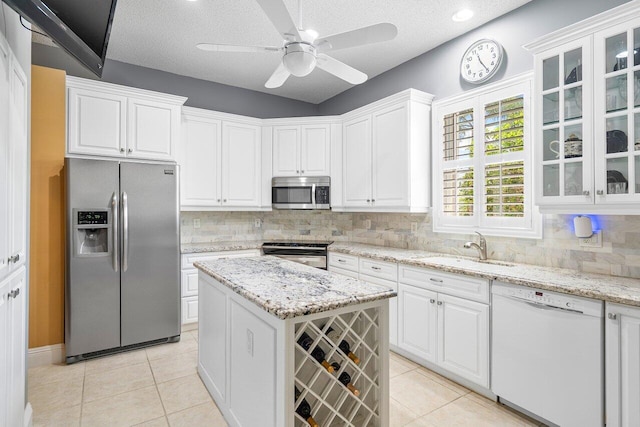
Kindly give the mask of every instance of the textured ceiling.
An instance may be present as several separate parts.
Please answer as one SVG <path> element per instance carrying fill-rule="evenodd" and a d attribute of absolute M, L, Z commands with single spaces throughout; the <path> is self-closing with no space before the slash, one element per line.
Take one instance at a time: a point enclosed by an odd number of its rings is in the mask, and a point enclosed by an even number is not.
<path fill-rule="evenodd" d="M 264 92 L 317 104 L 348 89 L 351 85 L 319 69 L 302 78 L 290 77 L 281 88 L 267 90 L 263 85 L 281 60 L 280 55 L 272 53 L 245 53 L 205 52 L 194 47 L 198 43 L 281 46 L 283 40 L 254 0 L 118 0 L 107 55 L 111 59 L 178 74 Z M 390 22 L 398 26 L 398 36 L 392 41 L 331 52 L 332 56 L 366 73 L 371 78 L 522 5 L 531 0 L 302 0 L 302 26 L 316 30 L 322 37 L 382 22 Z M 457 24 L 451 20 L 452 13 L 464 7 L 471 7 L 476 15 L 469 21 Z M 298 0 L 284 0 L 294 20 L 298 22 Z"/>

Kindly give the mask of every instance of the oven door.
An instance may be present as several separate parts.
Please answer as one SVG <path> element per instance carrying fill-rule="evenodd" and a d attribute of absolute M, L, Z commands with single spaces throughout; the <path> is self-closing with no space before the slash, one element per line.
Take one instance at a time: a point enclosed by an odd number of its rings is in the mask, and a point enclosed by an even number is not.
<path fill-rule="evenodd" d="M 326 256 L 315 256 L 293 255 L 273 255 L 280 258 L 285 259 L 313 267 L 322 269 L 327 270 L 327 263 Z"/>
<path fill-rule="evenodd" d="M 272 187 L 272 207 L 278 209 L 315 209 L 314 190 L 315 185 L 310 185 L 308 186 L 276 186 Z"/>

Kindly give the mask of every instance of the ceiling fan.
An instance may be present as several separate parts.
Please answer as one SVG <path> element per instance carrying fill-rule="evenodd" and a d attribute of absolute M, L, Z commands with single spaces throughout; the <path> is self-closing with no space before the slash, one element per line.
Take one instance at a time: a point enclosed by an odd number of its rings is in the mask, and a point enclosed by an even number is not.
<path fill-rule="evenodd" d="M 366 81 L 368 76 L 364 73 L 324 53 L 328 51 L 343 49 L 374 43 L 386 41 L 394 39 L 397 34 L 397 27 L 390 23 L 381 23 L 325 37 L 319 37 L 315 31 L 302 28 L 301 22 L 296 26 L 285 5 L 283 0 L 256 0 L 274 26 L 284 38 L 282 47 L 256 46 L 239 46 L 235 45 L 202 43 L 197 44 L 197 48 L 207 51 L 218 52 L 244 52 L 277 53 L 282 54 L 282 61 L 264 85 L 268 88 L 276 88 L 282 86 L 291 74 L 300 78 L 308 75 L 316 66 L 352 84 L 360 84 Z M 299 13 L 301 21 L 300 4 L 299 0 Z"/>

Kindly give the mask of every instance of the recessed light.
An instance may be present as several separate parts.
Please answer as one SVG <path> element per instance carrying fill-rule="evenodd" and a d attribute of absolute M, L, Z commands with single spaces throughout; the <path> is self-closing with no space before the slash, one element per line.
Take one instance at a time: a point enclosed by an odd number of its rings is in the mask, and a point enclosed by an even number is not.
<path fill-rule="evenodd" d="M 461 22 L 466 21 L 473 17 L 474 13 L 472 10 L 468 9 L 462 9 L 457 12 L 452 16 L 452 20 L 455 22 Z"/>

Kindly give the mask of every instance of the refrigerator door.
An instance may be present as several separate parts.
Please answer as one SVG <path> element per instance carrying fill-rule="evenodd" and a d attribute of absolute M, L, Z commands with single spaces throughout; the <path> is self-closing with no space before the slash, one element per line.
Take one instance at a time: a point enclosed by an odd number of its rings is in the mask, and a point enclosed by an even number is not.
<path fill-rule="evenodd" d="M 125 346 L 180 335 L 180 291 L 178 205 L 178 171 L 176 165 L 128 163 L 120 164 L 121 192 L 121 338 L 121 345 Z"/>
<path fill-rule="evenodd" d="M 113 252 L 114 229 L 110 227 L 107 238 L 110 240 L 107 252 L 85 255 L 81 253 L 79 233 L 92 234 L 77 226 L 78 211 L 106 210 L 109 224 L 113 226 L 115 221 L 111 204 L 119 189 L 119 163 L 114 161 L 102 161 L 66 158 L 65 162 L 67 193 L 67 217 L 65 317 L 65 348 L 67 357 L 118 347 L 120 343 L 120 272 L 118 271 L 117 254 Z"/>

